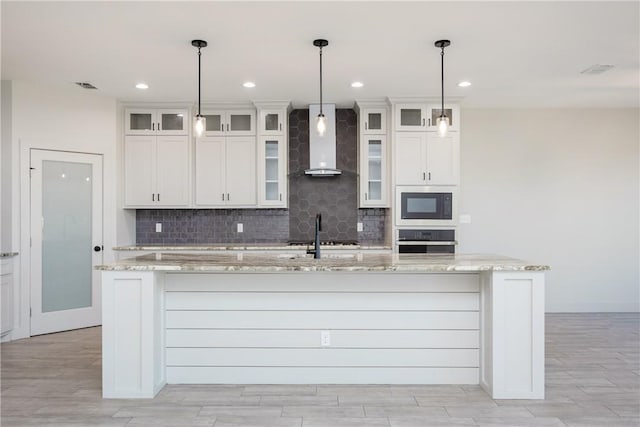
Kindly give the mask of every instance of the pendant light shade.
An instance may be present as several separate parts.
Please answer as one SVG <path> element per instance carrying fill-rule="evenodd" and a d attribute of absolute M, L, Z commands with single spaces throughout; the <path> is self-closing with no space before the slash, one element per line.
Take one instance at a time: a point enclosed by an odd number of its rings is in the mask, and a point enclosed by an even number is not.
<path fill-rule="evenodd" d="M 316 128 L 318 135 L 323 136 L 326 130 L 326 119 L 323 113 L 323 93 L 322 89 L 323 79 L 322 56 L 322 49 L 328 45 L 328 41 L 324 39 L 317 39 L 313 41 L 313 45 L 319 48 L 320 68 L 320 110 L 318 115 L 316 119 Z"/>
<path fill-rule="evenodd" d="M 207 42 L 203 40 L 192 40 L 191 44 L 198 49 L 198 112 L 194 119 L 194 132 L 196 137 L 199 137 L 203 135 L 206 128 L 206 121 L 205 117 L 201 115 L 201 48 L 207 47 Z"/>
<path fill-rule="evenodd" d="M 435 47 L 440 48 L 441 50 L 441 112 L 439 116 L 436 121 L 437 132 L 439 136 L 443 137 L 447 135 L 449 126 L 449 119 L 446 115 L 444 107 L 444 48 L 451 44 L 450 40 L 439 40 L 434 43 Z"/>

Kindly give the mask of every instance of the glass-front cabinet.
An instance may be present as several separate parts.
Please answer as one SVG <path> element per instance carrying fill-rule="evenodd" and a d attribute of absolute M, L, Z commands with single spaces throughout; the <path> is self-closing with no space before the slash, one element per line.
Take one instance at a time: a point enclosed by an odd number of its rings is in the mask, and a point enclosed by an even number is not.
<path fill-rule="evenodd" d="M 260 111 L 259 123 L 260 127 L 259 132 L 262 135 L 282 135 L 285 121 L 284 118 L 285 111 L 281 109 L 266 109 Z"/>
<path fill-rule="evenodd" d="M 366 108 L 361 110 L 360 127 L 360 132 L 363 134 L 386 134 L 386 129 L 387 113 L 385 108 Z"/>
<path fill-rule="evenodd" d="M 427 128 L 427 107 L 423 104 L 395 104 L 395 130 L 404 131 L 425 131 Z"/>
<path fill-rule="evenodd" d="M 220 136 L 224 135 L 247 136 L 255 135 L 255 111 L 250 109 L 244 110 L 207 110 L 202 110 L 202 114 L 205 118 L 205 131 L 204 136 Z"/>
<path fill-rule="evenodd" d="M 427 106 L 427 130 L 432 131 L 437 131 L 437 120 L 441 114 L 442 108 L 441 104 L 431 104 Z M 459 115 L 459 107 L 456 105 L 449 105 L 445 104 L 444 109 L 449 122 L 449 131 L 458 131 L 459 129 L 460 118 Z"/>
<path fill-rule="evenodd" d="M 388 203 L 387 186 L 388 188 L 387 175 L 387 144 L 385 135 L 362 135 L 361 140 L 360 173 L 360 207 L 386 207 Z"/>
<path fill-rule="evenodd" d="M 259 166 L 259 181 L 262 185 L 259 189 L 259 204 L 272 207 L 282 207 L 286 206 L 286 181 L 285 152 L 286 150 L 283 138 L 276 136 L 273 137 L 263 136 L 259 143 L 259 158 L 261 162 Z"/>
<path fill-rule="evenodd" d="M 189 130 L 188 126 L 189 120 L 189 113 L 187 109 L 127 109 L 125 113 L 125 134 L 130 135 L 189 135 Z"/>

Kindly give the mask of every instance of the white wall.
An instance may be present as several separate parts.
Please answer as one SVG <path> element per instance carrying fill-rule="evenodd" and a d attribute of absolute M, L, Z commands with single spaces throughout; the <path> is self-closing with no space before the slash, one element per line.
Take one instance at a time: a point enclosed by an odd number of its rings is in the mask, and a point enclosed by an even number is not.
<path fill-rule="evenodd" d="M 21 280 L 16 285 L 18 305 L 16 315 L 16 328 L 12 334 L 12 339 L 29 336 L 29 202 L 28 153 L 31 148 L 37 148 L 103 154 L 104 238 L 104 262 L 111 262 L 114 257 L 111 248 L 116 243 L 116 217 L 122 213 L 116 206 L 117 135 L 116 118 L 116 100 L 102 96 L 99 92 L 87 91 L 71 84 L 64 86 L 41 85 L 19 81 L 11 81 L 11 95 L 12 133 L 11 137 L 12 157 L 12 184 L 13 196 L 11 201 L 12 219 L 12 249 L 21 252 L 15 269 L 20 271 Z"/>
<path fill-rule="evenodd" d="M 11 120 L 11 108 L 12 90 L 10 82 L 6 81 L 1 81 L 1 96 L 0 107 L 1 121 L 0 172 L 0 252 L 11 252 L 12 236 L 11 222 L 12 217 L 11 212 L 11 195 L 12 169 Z"/>
<path fill-rule="evenodd" d="M 639 240 L 639 171 L 640 111 L 636 109 L 488 110 L 462 111 L 461 172 L 461 213 L 472 214 L 472 224 L 460 224 L 460 252 L 498 253 L 550 265 L 551 269 L 547 276 L 546 310 L 550 312 L 611 311 L 640 311 Z"/>

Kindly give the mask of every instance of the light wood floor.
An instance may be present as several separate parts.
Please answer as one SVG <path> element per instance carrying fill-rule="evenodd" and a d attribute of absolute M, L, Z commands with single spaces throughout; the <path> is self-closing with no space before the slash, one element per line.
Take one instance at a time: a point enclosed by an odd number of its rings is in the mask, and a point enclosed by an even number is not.
<path fill-rule="evenodd" d="M 496 426 L 640 426 L 640 314 L 547 314 L 546 353 L 546 400 L 493 400 L 477 386 L 326 386 L 322 385 L 288 386 L 166 386 L 156 398 L 151 400 L 102 400 L 101 395 L 101 360 L 100 327 L 36 337 L 1 345 L 1 427 L 46 425 L 93 426 L 147 425 L 152 426 L 331 426 Z"/>

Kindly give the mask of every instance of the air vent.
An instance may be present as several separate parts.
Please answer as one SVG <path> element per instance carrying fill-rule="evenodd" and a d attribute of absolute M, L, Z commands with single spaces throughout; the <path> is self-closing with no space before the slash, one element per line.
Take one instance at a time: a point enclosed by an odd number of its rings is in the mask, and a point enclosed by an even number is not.
<path fill-rule="evenodd" d="M 614 67 L 613 65 L 601 64 L 596 64 L 592 66 L 582 71 L 581 70 L 581 74 L 601 74 L 605 72 Z"/>
<path fill-rule="evenodd" d="M 76 82 L 74 83 L 81 87 L 85 89 L 97 89 L 97 87 L 96 87 L 90 83 L 86 82 Z"/>

